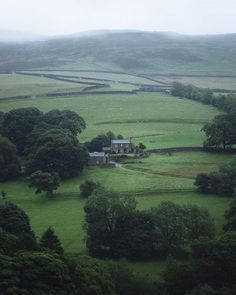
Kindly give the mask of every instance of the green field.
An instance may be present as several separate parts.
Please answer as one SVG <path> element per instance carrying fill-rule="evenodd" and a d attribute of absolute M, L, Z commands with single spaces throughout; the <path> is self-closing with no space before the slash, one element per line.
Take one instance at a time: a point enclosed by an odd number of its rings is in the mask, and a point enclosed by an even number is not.
<path fill-rule="evenodd" d="M 14 100 L 0 102 L 0 109 L 4 112 L 14 108 L 34 106 L 45 112 L 54 108 L 63 109 L 69 109 L 78 112 L 85 120 L 87 124 L 87 129 L 78 137 L 82 141 L 86 141 L 96 136 L 100 133 L 110 130 L 117 134 L 121 134 L 126 137 L 133 137 L 135 142 L 143 141 L 148 147 L 164 147 L 187 146 L 201 146 L 205 135 L 200 131 L 204 123 L 210 121 L 218 112 L 215 108 L 185 99 L 178 99 L 164 94 L 156 93 L 144 93 L 135 95 L 114 95 L 110 94 L 106 95 L 87 95 L 71 97 L 50 98 L 46 97 L 39 97 L 36 99 Z"/>
<path fill-rule="evenodd" d="M 191 84 L 201 88 L 220 89 L 231 90 L 235 90 L 236 93 L 236 77 L 217 77 L 197 76 L 193 77 L 181 76 L 155 76 L 152 78 L 168 83 L 179 82 L 185 84 Z"/>
<path fill-rule="evenodd" d="M 141 171 L 152 174 L 158 175 L 162 175 L 174 177 L 180 177 L 188 179 L 193 179 L 200 173 L 217 170 L 218 166 L 222 165 L 231 160 L 232 155 L 222 155 L 217 153 L 195 152 L 174 152 L 170 154 L 151 154 L 149 158 L 134 161 L 134 160 L 127 161 L 125 165 L 126 169 L 133 169 L 137 171 Z"/>
<path fill-rule="evenodd" d="M 26 210 L 30 217 L 33 228 L 39 236 L 47 226 L 53 226 L 61 239 L 65 248 L 69 252 L 80 253 L 85 251 L 83 240 L 84 234 L 82 227 L 84 213 L 83 208 L 85 201 L 79 197 L 79 184 L 86 179 L 92 179 L 96 181 L 100 181 L 106 188 L 112 189 L 125 195 L 131 195 L 136 196 L 138 203 L 138 208 L 143 209 L 154 207 L 166 200 L 170 200 L 181 204 L 192 203 L 197 204 L 208 209 L 215 219 L 217 225 L 218 231 L 221 231 L 221 227 L 224 219 L 223 214 L 232 199 L 209 196 L 202 196 L 196 193 L 193 184 L 194 179 L 176 176 L 161 176 L 154 173 L 129 170 L 128 168 L 110 168 L 108 169 L 90 168 L 85 170 L 81 176 L 70 180 L 64 181 L 54 197 L 50 199 L 43 195 L 35 195 L 34 190 L 29 188 L 26 182 L 22 181 L 18 181 L 1 183 L 1 190 L 7 191 L 7 200 L 14 202 Z M 222 156 L 214 158 L 215 164 L 230 160 L 228 156 Z M 159 156 L 153 156 L 157 157 L 156 162 L 162 170 L 166 170 L 166 164 L 162 158 L 158 164 Z M 176 169 L 183 166 L 183 162 L 186 164 L 183 153 L 179 166 L 176 163 Z M 193 153 L 187 158 L 191 161 L 191 155 L 196 161 L 197 156 Z M 211 166 L 213 158 L 208 161 Z M 199 158 L 204 157 L 204 154 L 200 154 Z M 148 158 L 145 164 L 148 165 Z M 209 167 L 209 172 L 213 169 Z"/>
<path fill-rule="evenodd" d="M 0 74 L 0 98 L 15 96 L 20 96 L 25 95 L 36 96 L 45 94 L 51 92 L 62 92 L 77 91 L 81 91 L 85 86 L 81 84 L 69 83 L 61 81 L 52 80 L 47 78 L 42 77 L 26 76 L 15 74 Z"/>
<path fill-rule="evenodd" d="M 103 80 L 103 79 L 107 80 L 111 80 L 117 82 L 122 81 L 120 82 L 133 83 L 137 83 L 149 85 L 153 85 L 158 84 L 153 81 L 149 80 L 148 78 L 135 76 L 127 74 L 108 72 L 110 73 L 102 72 L 98 72 L 94 71 L 94 72 L 90 71 L 86 72 L 87 71 L 48 71 L 44 70 L 42 71 L 35 71 L 37 72 L 31 71 L 27 71 L 27 73 L 39 73 L 44 74 L 63 75 L 76 77 L 80 78 L 83 77 L 91 79 L 96 79 Z"/>
<path fill-rule="evenodd" d="M 146 209 L 159 205 L 162 201 L 169 200 L 182 204 L 197 204 L 209 210 L 215 220 L 218 232 L 222 230 L 224 219 L 223 215 L 232 199 L 214 196 L 203 196 L 197 193 L 193 183 L 195 177 L 198 173 L 216 170 L 218 166 L 229 161 L 232 156 L 228 155 L 199 152 L 175 152 L 170 155 L 166 154 L 151 154 L 149 158 L 141 159 L 132 159 L 116 168 L 86 168 L 80 176 L 63 182 L 54 197 L 50 199 L 43 195 L 35 195 L 33 189 L 29 188 L 26 182 L 22 180 L 0 183 L 0 191 L 7 191 L 7 201 L 11 201 L 23 208 L 30 217 L 32 226 L 39 237 L 48 226 L 54 227 L 67 252 L 76 254 L 85 253 L 84 234 L 83 228 L 84 216 L 83 208 L 86 201 L 79 196 L 79 186 L 86 178 L 101 182 L 107 188 L 123 194 L 137 197 L 138 209 Z M 42 95 L 43 91 L 55 91 L 56 87 L 60 89 L 78 85 L 43 78 L 13 75 L 0 75 L 1 83 L 1 92 L 3 96 L 22 95 L 23 91 L 34 91 L 36 98 L 16 100 L 0 100 L 0 110 L 6 112 L 14 108 L 27 107 L 36 107 L 45 112 L 57 108 L 62 110 L 68 109 L 78 112 L 85 120 L 88 128 L 78 137 L 81 142 L 89 140 L 100 133 L 110 130 L 117 134 L 121 134 L 127 137 L 132 137 L 135 143 L 143 142 L 148 148 L 193 146 L 201 146 L 205 135 L 200 131 L 204 123 L 208 122 L 219 113 L 215 108 L 185 99 L 180 99 L 159 93 L 140 93 L 136 95 L 119 94 L 88 95 L 50 98 Z M 131 267 L 143 274 L 149 274 L 154 277 L 164 268 L 165 262 L 151 261 L 130 263 Z"/>

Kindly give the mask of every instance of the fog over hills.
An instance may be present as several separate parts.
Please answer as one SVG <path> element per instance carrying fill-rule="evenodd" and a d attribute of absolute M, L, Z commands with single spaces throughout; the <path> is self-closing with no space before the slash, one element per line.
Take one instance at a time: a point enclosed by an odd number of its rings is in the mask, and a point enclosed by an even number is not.
<path fill-rule="evenodd" d="M 45 36 L 36 34 L 28 33 L 17 31 L 2 29 L 0 29 L 0 42 L 9 43 L 21 43 L 28 42 L 41 41 L 47 39 L 47 37 Z"/>
<path fill-rule="evenodd" d="M 101 31 L 91 31 L 70 35 L 49 37 L 35 36 L 31 40 L 26 38 L 21 38 L 25 43 L 19 43 L 20 35 L 18 35 L 18 43 L 12 43 L 13 34 L 9 40 L 0 33 L 0 40 L 5 41 L 0 43 L 0 71 L 9 71 L 38 68 L 53 68 L 51 67 L 82 69 L 94 69 L 123 71 L 133 73 L 140 73 L 153 74 L 157 73 L 178 74 L 178 73 L 193 74 L 230 75 L 236 75 L 236 34 L 208 35 L 185 35 L 169 32 L 152 32 L 123 30 L 119 31 L 99 30 Z"/>

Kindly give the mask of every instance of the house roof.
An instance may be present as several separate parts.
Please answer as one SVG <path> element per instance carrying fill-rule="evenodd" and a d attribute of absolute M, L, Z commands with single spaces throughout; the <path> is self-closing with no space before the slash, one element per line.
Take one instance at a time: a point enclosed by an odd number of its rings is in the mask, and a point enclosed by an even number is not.
<path fill-rule="evenodd" d="M 130 144 L 131 143 L 131 139 L 115 139 L 117 140 L 112 140 L 112 143 L 115 144 Z"/>
<path fill-rule="evenodd" d="M 104 157 L 105 156 L 105 152 L 93 152 L 88 154 L 90 155 L 88 156 L 93 157 Z"/>

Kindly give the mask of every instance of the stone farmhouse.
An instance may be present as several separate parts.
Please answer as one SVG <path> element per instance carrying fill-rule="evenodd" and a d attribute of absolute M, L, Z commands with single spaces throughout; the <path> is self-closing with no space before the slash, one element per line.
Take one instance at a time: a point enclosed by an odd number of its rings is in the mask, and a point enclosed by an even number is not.
<path fill-rule="evenodd" d="M 111 153 L 128 153 L 132 152 L 133 148 L 133 146 L 131 140 L 132 139 L 116 139 L 111 141 Z"/>
<path fill-rule="evenodd" d="M 110 162 L 109 155 L 104 152 L 91 152 L 93 153 L 89 153 L 89 158 L 88 165 L 91 166 L 105 166 L 109 165 L 109 160 Z"/>

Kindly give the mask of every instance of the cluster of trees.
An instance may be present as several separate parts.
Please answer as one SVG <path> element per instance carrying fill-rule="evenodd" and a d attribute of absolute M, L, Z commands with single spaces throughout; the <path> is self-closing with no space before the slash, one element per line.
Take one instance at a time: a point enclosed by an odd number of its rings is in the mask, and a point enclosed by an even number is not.
<path fill-rule="evenodd" d="M 186 245 L 202 236 L 213 238 L 215 231 L 215 227 L 212 219 L 207 210 L 198 207 L 194 205 L 186 205 L 182 206 L 169 202 L 163 202 L 159 207 L 146 211 L 140 211 L 136 209 L 136 204 L 135 199 L 128 197 L 123 197 L 112 192 L 107 192 L 100 186 L 95 192 L 92 197 L 87 200 L 85 207 L 85 216 L 86 222 L 85 226 L 87 233 L 86 243 L 90 254 L 95 257 L 126 258 L 135 260 L 146 259 L 154 257 L 165 257 L 169 255 L 174 255 L 176 256 L 184 254 Z"/>
<path fill-rule="evenodd" d="M 0 181 L 8 180 L 9 179 L 13 179 L 17 178 L 20 174 L 20 163 L 19 159 L 17 155 L 16 146 L 12 143 L 11 143 L 9 139 L 0 136 L 0 168 L 1 166 L 0 173 Z"/>
<path fill-rule="evenodd" d="M 80 196 L 84 198 L 87 198 L 92 195 L 95 190 L 99 187 L 100 187 L 100 183 L 92 181 L 93 180 L 85 180 L 85 182 L 81 183 L 80 188 Z"/>
<path fill-rule="evenodd" d="M 86 148 L 78 142 L 77 136 L 86 126 L 83 118 L 73 111 L 65 110 L 53 110 L 46 113 L 43 113 L 36 108 L 19 108 L 0 115 L 0 161 L 1 167 L 0 176 L 0 180 L 7 180 L 16 178 L 21 174 L 30 176 L 30 185 L 36 187 L 36 192 L 46 191 L 50 195 L 55 188 L 59 185 L 59 179 L 64 179 L 72 177 L 80 173 L 87 162 L 88 158 L 88 153 Z"/>
<path fill-rule="evenodd" d="M 236 201 L 234 200 L 231 204 L 229 209 L 225 213 L 225 217 L 227 222 L 223 227 L 225 233 L 220 236 L 213 239 L 208 239 L 202 238 L 197 241 L 194 241 L 191 246 L 192 250 L 191 257 L 187 263 L 182 263 L 171 260 L 163 275 L 164 283 L 164 289 L 170 295 L 233 295 L 236 291 L 235 276 L 236 278 Z"/>
<path fill-rule="evenodd" d="M 235 195 L 236 183 L 236 158 L 229 163 L 225 165 L 221 166 L 217 172 L 205 173 L 198 174 L 195 180 L 195 185 L 196 185 L 199 192 L 205 194 L 216 194 L 226 196 L 233 196 Z"/>
<path fill-rule="evenodd" d="M 111 131 L 109 131 L 105 134 L 101 134 L 94 138 L 89 142 L 86 142 L 85 144 L 90 152 L 101 152 L 103 149 L 103 147 L 110 147 L 111 145 L 111 141 L 114 139 L 123 139 L 123 136 L 120 134 L 117 135 L 117 136 Z"/>
<path fill-rule="evenodd" d="M 88 202 L 85 208 L 86 212 L 96 228 L 92 238 L 96 242 L 95 231 L 100 244 L 97 250 L 103 254 L 112 246 L 116 259 L 122 254 L 132 253 L 131 258 L 147 256 L 141 252 L 149 252 L 152 240 L 156 246 L 160 240 L 164 247 L 168 247 L 168 253 L 176 252 L 176 246 L 192 241 L 191 259 L 184 263 L 177 262 L 170 257 L 167 269 L 163 272 L 163 281 L 157 284 L 145 277 L 141 277 L 133 273 L 124 262 L 101 262 L 86 256 L 73 257 L 65 255 L 61 244 L 53 229 L 49 227 L 39 240 L 31 228 L 29 219 L 24 211 L 14 204 L 8 203 L 0 206 L 0 293 L 8 295 L 17 294 L 51 294 L 72 295 L 76 294 L 91 295 L 142 295 L 147 294 L 154 295 L 235 295 L 236 259 L 236 233 L 232 220 L 235 219 L 236 205 L 234 201 L 225 215 L 227 220 L 225 227 L 226 233 L 219 237 L 211 239 L 214 234 L 214 229 L 208 213 L 195 206 L 179 206 L 169 202 L 164 203 L 149 212 L 135 210 L 135 203 L 134 199 L 115 198 L 106 194 L 106 198 L 102 197 L 100 189 L 100 197 L 92 196 L 89 200 L 95 199 L 97 205 L 100 198 L 102 198 L 96 214 Z M 113 244 L 115 238 L 121 250 Z M 153 231 L 157 234 L 153 237 L 149 237 Z M 191 223 L 199 226 L 192 227 Z M 126 216 L 131 213 L 131 217 Z M 115 234 L 120 234 L 117 238 Z M 109 240 L 104 243 L 105 239 Z"/>
<path fill-rule="evenodd" d="M 170 93 L 174 96 L 183 97 L 189 99 L 201 102 L 205 104 L 212 105 L 220 109 L 221 110 L 228 112 L 235 112 L 236 110 L 236 95 L 234 94 L 223 94 L 215 95 L 212 90 L 208 89 L 204 89 L 197 87 L 193 85 L 185 85 L 181 83 L 177 82 L 174 82 Z"/>
<path fill-rule="evenodd" d="M 204 147 L 211 147 L 218 148 L 222 147 L 223 149 L 230 148 L 236 144 L 236 94 L 219 95 L 215 95 L 211 90 L 207 89 L 203 89 L 196 87 L 192 85 L 185 85 L 175 82 L 170 93 L 174 96 L 184 97 L 193 100 L 199 101 L 206 104 L 212 105 L 222 110 L 227 112 L 227 114 L 221 115 L 215 117 L 212 122 L 205 124 L 202 129 L 205 133 L 207 138 L 204 142 Z"/>
<path fill-rule="evenodd" d="M 212 122 L 208 123 L 203 126 L 202 131 L 204 131 L 207 137 L 207 138 L 204 142 L 204 146 L 207 147 L 213 147 L 217 148 L 221 147 L 225 150 L 226 148 L 230 148 L 234 145 L 236 144 L 236 112 L 228 113 L 223 115 L 219 115 L 214 118 Z"/>
<path fill-rule="evenodd" d="M 229 231 L 236 231 L 236 200 L 234 200 L 231 204 L 229 209 L 225 212 L 225 217 L 227 221 L 227 222 L 223 227 L 223 228 L 226 232 Z"/>
<path fill-rule="evenodd" d="M 174 295 L 231 295 L 235 294 L 236 290 L 235 280 L 236 274 L 236 232 L 229 232 L 212 240 L 202 240 L 195 242 L 192 246 L 192 252 L 191 259 L 186 263 L 179 263 L 171 261 L 164 274 L 164 289 L 168 292 L 165 294 Z"/>
<path fill-rule="evenodd" d="M 136 275 L 123 263 L 114 263 L 110 262 L 106 264 L 85 256 L 75 258 L 65 255 L 61 244 L 53 229 L 49 228 L 45 231 L 40 239 L 37 239 L 31 228 L 29 219 L 25 212 L 14 204 L 8 203 L 0 206 L 0 294 L 10 295 L 17 294 L 21 294 L 28 295 L 32 294 L 71 295 L 79 294 L 88 295 L 137 295 L 148 294 L 152 295 L 157 294 L 157 286 L 152 282 Z"/>
<path fill-rule="evenodd" d="M 106 192 L 100 187 L 87 201 L 85 208 L 86 217 L 87 245 L 90 254 L 97 257 L 140 259 L 145 259 L 153 257 L 170 257 L 168 265 L 162 276 L 162 282 L 150 287 L 147 292 L 147 286 L 141 291 L 151 294 L 168 295 L 234 295 L 236 290 L 235 280 L 236 274 L 236 227 L 235 223 L 236 217 L 236 205 L 235 200 L 225 214 L 227 221 L 224 227 L 225 233 L 220 236 L 216 237 L 214 224 L 207 210 L 191 205 L 180 206 L 170 202 L 164 202 L 159 206 L 148 211 L 136 211 L 136 204 L 134 199 L 122 197 L 111 192 Z M 187 245 L 189 258 L 185 263 L 176 261 L 172 258 L 183 254 Z"/>

